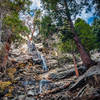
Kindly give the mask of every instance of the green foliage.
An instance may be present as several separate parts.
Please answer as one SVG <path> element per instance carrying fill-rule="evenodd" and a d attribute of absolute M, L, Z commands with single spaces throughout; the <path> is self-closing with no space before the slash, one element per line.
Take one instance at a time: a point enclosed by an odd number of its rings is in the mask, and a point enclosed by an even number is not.
<path fill-rule="evenodd" d="M 68 39 L 70 40 L 67 40 L 63 42 L 60 40 L 58 44 L 58 49 L 63 53 L 67 52 L 71 53 L 76 51 L 76 47 L 74 41 L 72 39 Z"/>
<path fill-rule="evenodd" d="M 19 18 L 18 14 L 14 13 L 12 15 L 8 15 L 5 17 L 4 17 L 3 21 L 3 25 L 4 31 L 6 29 L 10 29 L 10 30 L 12 33 L 12 40 L 18 40 L 16 39 L 20 40 L 21 39 L 20 34 L 27 35 L 25 34 L 30 32 L 29 31 L 28 29 Z"/>
<path fill-rule="evenodd" d="M 64 0 L 63 1 L 61 0 L 52 0 L 54 1 L 46 0 L 42 0 L 42 5 L 43 3 L 44 8 L 46 11 L 46 12 L 51 19 L 53 24 L 56 26 L 55 29 L 55 33 L 62 33 L 64 36 L 63 41 L 66 41 L 68 39 L 72 39 L 73 35 L 70 28 L 69 18 L 68 20 L 69 14 L 68 13 L 69 9 L 63 9 L 65 8 L 65 4 Z M 74 2 L 73 3 L 71 3 L 72 1 L 67 1 L 69 2 L 68 3 L 70 7 L 68 7 L 73 9 L 73 6 L 70 5 L 73 4 L 74 3 L 75 4 L 75 0 L 73 0 L 73 1 Z M 71 12 L 71 9 L 70 10 Z"/>
<path fill-rule="evenodd" d="M 28 12 L 29 8 L 30 3 L 31 5 L 31 0 L 1 0 L 0 3 L 0 8 L 5 9 L 9 12 L 14 12 L 19 13 L 21 11 L 26 11 L 27 10 Z"/>
<path fill-rule="evenodd" d="M 53 10 L 55 10 L 55 8 L 57 4 L 58 1 L 59 3 L 59 0 L 42 0 L 43 5 L 44 3 L 44 8 L 48 9 L 49 11 L 49 8 Z"/>
<path fill-rule="evenodd" d="M 80 38 L 83 45 L 84 45 L 88 52 L 89 51 L 93 49 L 97 48 L 98 44 L 96 41 L 97 41 L 97 37 L 92 31 L 92 27 L 83 20 L 79 18 L 75 21 L 75 27 L 76 31 L 78 34 Z"/>
<path fill-rule="evenodd" d="M 97 43 L 98 41 L 100 45 L 100 18 L 95 18 L 95 19 L 92 25 L 92 29 L 93 33 L 97 35 Z"/>
<path fill-rule="evenodd" d="M 75 21 L 75 28 L 78 34 L 80 35 L 82 33 L 83 34 L 87 34 L 91 33 L 91 29 L 92 29 L 89 24 L 88 24 L 83 20 L 79 18 Z"/>
<path fill-rule="evenodd" d="M 39 30 L 40 32 L 40 21 L 41 13 L 40 9 L 39 9 L 35 11 L 34 22 L 35 23 L 33 23 L 36 28 L 36 25 Z"/>
<path fill-rule="evenodd" d="M 7 36 L 9 33 L 9 31 L 11 35 L 11 39 L 9 40 L 16 41 L 21 41 L 22 39 L 20 35 L 20 34 L 23 35 L 25 35 L 30 32 L 29 31 L 28 29 L 23 23 L 20 19 L 19 16 L 20 11 L 21 13 L 24 12 L 28 11 L 31 3 L 31 0 L 1 0 L 0 4 L 1 14 L 2 15 L 3 13 L 3 22 L 2 20 L 3 24 L 3 33 L 2 38 L 3 36 L 2 40 L 5 41 L 6 41 L 7 37 Z"/>
<path fill-rule="evenodd" d="M 55 33 L 57 33 L 60 39 L 59 44 L 58 42 L 58 47 L 61 52 L 67 52 L 65 51 L 70 52 L 77 50 L 76 49 L 76 48 L 75 44 L 73 40 L 73 35 L 71 31 L 69 20 L 69 18 L 68 20 L 69 15 L 68 13 L 69 9 L 64 9 L 65 5 L 65 2 L 61 0 L 55 0 L 51 1 L 47 0 L 42 0 L 43 2 L 44 8 L 47 12 L 49 16 L 53 21 L 53 23 L 54 23 L 56 27 L 55 28 Z M 76 0 L 73 0 L 73 2 L 72 4 L 72 1 L 68 1 L 68 4 L 70 7 L 69 6 L 71 13 L 73 8 L 74 11 L 72 12 L 75 12 L 76 9 L 74 9 L 80 6 L 75 7 L 75 6 L 76 5 L 78 4 L 74 1 Z M 47 28 L 48 28 L 46 24 L 46 27 L 42 28 L 45 29 L 45 32 L 42 33 L 45 33 L 47 34 L 48 32 Z M 43 22 L 49 22 L 47 21 L 43 20 L 45 21 Z M 73 3 L 76 4 L 74 6 Z M 74 13 L 72 14 L 74 15 Z"/>
<path fill-rule="evenodd" d="M 70 56 L 66 56 L 66 55 L 62 57 L 59 57 L 58 62 L 59 60 L 59 64 L 61 64 L 61 65 L 66 63 L 73 64 L 73 58 Z"/>
<path fill-rule="evenodd" d="M 44 16 L 41 21 L 40 32 L 44 37 L 44 38 L 48 37 L 54 33 L 55 31 L 55 26 L 52 22 L 52 19 L 48 16 Z"/>
<path fill-rule="evenodd" d="M 69 15 L 73 15 L 74 18 L 77 14 L 81 13 L 79 14 L 81 14 L 82 9 L 86 6 L 89 6 L 88 1 L 84 0 L 79 0 L 80 3 L 77 3 L 76 0 L 68 0 L 66 3 L 66 0 L 52 0 L 54 1 L 46 0 L 42 0 L 42 5 L 43 3 L 44 8 L 49 16 L 53 21 L 53 24 L 54 22 L 56 27 L 55 29 L 55 33 L 61 34 L 60 37 L 60 42 L 59 47 L 61 51 L 65 52 L 66 51 L 70 51 L 68 52 L 75 50 L 76 50 L 75 44 L 74 44 L 73 40 L 73 36 L 70 24 L 71 20 L 71 16 Z M 82 44 L 84 45 L 87 51 L 89 51 L 93 49 L 97 48 L 98 43 L 96 43 L 97 40 L 97 36 L 92 32 L 92 27 L 85 22 L 84 20 L 78 19 L 75 24 L 75 29 L 78 34 L 78 35 L 81 39 Z M 46 32 L 42 32 L 47 34 L 48 33 L 48 27 L 47 25 L 43 24 L 44 25 L 47 27 L 42 27 L 46 30 L 44 31 Z M 46 22 L 44 19 L 44 23 Z M 47 29 L 46 29 L 44 28 L 47 28 Z M 72 48 L 73 46 L 73 50 Z"/>

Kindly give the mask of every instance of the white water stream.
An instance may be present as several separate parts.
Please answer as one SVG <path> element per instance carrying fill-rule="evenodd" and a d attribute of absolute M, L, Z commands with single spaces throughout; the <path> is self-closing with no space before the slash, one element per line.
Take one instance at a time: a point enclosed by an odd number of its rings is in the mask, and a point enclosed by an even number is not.
<path fill-rule="evenodd" d="M 42 60 L 42 68 L 44 71 L 48 71 L 48 66 L 47 68 L 45 57 L 41 54 L 40 53 L 37 49 L 38 58 Z"/>
<path fill-rule="evenodd" d="M 48 68 L 46 64 L 46 60 L 44 56 L 42 56 L 44 55 L 40 53 L 36 48 L 34 44 L 35 43 L 33 43 L 29 41 L 28 42 L 28 52 L 31 53 L 35 50 L 37 51 L 38 59 L 41 59 L 42 61 L 42 69 L 45 71 L 43 72 L 48 71 Z M 43 91 L 43 89 L 44 87 L 47 91 L 48 87 L 49 81 L 44 78 L 41 80 L 40 79 L 39 88 L 39 93 L 42 93 Z"/>

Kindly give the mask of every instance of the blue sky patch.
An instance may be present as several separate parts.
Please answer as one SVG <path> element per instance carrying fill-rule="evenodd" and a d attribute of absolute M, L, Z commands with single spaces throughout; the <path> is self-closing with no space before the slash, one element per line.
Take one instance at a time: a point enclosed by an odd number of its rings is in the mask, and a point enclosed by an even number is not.
<path fill-rule="evenodd" d="M 95 16 L 91 16 L 93 17 L 88 18 L 88 24 L 92 24 L 93 20 L 94 22 Z"/>

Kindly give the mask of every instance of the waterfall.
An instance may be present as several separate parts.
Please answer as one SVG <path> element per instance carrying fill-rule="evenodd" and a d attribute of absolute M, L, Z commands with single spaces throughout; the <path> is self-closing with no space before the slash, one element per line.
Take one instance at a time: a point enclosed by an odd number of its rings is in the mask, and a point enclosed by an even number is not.
<path fill-rule="evenodd" d="M 27 44 L 28 48 L 28 52 L 30 53 L 30 41 L 28 40 Z"/>
<path fill-rule="evenodd" d="M 39 59 L 41 59 L 41 55 L 39 51 L 37 49 L 37 54 Z"/>
<path fill-rule="evenodd" d="M 48 71 L 48 68 L 47 67 L 45 57 L 44 59 L 43 55 L 41 55 L 42 62 L 42 66 L 44 71 Z"/>
<path fill-rule="evenodd" d="M 42 54 L 40 54 L 40 53 L 37 49 L 38 58 L 42 60 L 42 67 L 44 71 L 48 71 L 47 64 L 46 66 L 46 61 Z"/>
<path fill-rule="evenodd" d="M 29 53 L 33 53 L 34 50 L 35 52 L 36 50 L 38 59 L 41 59 L 42 61 L 42 68 L 44 71 L 48 71 L 48 68 L 46 64 L 46 60 L 44 56 L 38 51 L 33 42 L 28 41 L 28 49 Z M 48 90 L 49 81 L 44 78 L 41 80 L 40 79 L 39 88 L 39 93 L 41 94 L 43 92 L 43 88 L 46 90 Z"/>
<path fill-rule="evenodd" d="M 48 90 L 48 85 L 49 81 L 44 78 L 41 80 L 40 79 L 39 88 L 39 93 L 41 94 L 43 92 L 43 88 L 46 88 L 44 89 Z M 37 49 L 38 58 L 42 60 L 42 67 L 44 71 L 48 71 L 48 68 L 46 64 L 46 61 L 42 54 L 40 54 L 40 53 Z"/>
<path fill-rule="evenodd" d="M 27 44 L 28 46 L 28 52 L 31 53 L 34 51 L 35 51 L 36 48 L 35 47 L 34 43 L 30 41 L 29 40 Z"/>
<path fill-rule="evenodd" d="M 42 60 L 42 67 L 44 71 L 48 71 L 48 69 L 46 63 L 45 57 L 43 57 L 43 56 L 38 50 L 36 51 L 37 53 L 38 58 Z M 36 48 L 33 42 L 28 41 L 27 45 L 28 43 L 28 49 L 29 53 L 31 53 L 36 50 Z"/>

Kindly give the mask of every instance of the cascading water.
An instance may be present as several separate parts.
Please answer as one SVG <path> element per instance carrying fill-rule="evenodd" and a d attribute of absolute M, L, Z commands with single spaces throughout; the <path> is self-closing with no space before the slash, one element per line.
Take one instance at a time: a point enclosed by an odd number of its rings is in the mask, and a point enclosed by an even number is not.
<path fill-rule="evenodd" d="M 38 58 L 42 60 L 42 67 L 44 71 L 48 71 L 47 64 L 46 66 L 46 61 L 42 54 L 40 54 L 40 53 L 37 49 L 37 52 Z M 36 50 L 35 46 L 33 42 L 31 43 L 29 40 L 28 43 L 28 52 L 31 53 L 35 50 Z"/>
<path fill-rule="evenodd" d="M 37 49 L 37 54 L 39 59 L 41 59 L 41 56 L 39 51 Z"/>
<path fill-rule="evenodd" d="M 32 53 L 35 49 L 37 52 L 38 59 L 41 59 L 42 61 L 42 68 L 44 71 L 48 71 L 48 68 L 46 64 L 46 60 L 44 56 L 37 50 L 33 42 L 28 41 L 28 49 L 29 53 Z M 39 93 L 42 93 L 43 91 L 43 87 L 47 90 L 48 89 L 49 81 L 44 78 L 41 80 L 40 79 L 39 88 Z"/>
<path fill-rule="evenodd" d="M 42 54 L 40 54 L 40 53 L 37 49 L 38 57 L 38 58 L 42 60 L 42 67 L 44 71 L 48 71 L 48 68 L 46 64 L 46 61 Z"/>
<path fill-rule="evenodd" d="M 28 52 L 31 53 L 35 50 L 35 46 L 33 42 L 29 41 L 28 40 L 27 46 L 28 44 Z"/>
<path fill-rule="evenodd" d="M 42 66 L 44 71 L 48 71 L 48 68 L 47 67 L 45 57 L 44 59 L 43 55 L 41 55 L 42 62 Z"/>
<path fill-rule="evenodd" d="M 39 88 L 39 93 L 41 94 L 43 91 L 43 87 L 47 90 L 48 90 L 49 82 L 49 81 L 44 78 L 41 80 L 40 79 Z M 42 54 L 40 54 L 40 53 L 37 49 L 38 58 L 42 60 L 42 67 L 44 71 L 48 71 L 48 68 L 46 64 L 46 61 Z"/>

